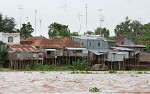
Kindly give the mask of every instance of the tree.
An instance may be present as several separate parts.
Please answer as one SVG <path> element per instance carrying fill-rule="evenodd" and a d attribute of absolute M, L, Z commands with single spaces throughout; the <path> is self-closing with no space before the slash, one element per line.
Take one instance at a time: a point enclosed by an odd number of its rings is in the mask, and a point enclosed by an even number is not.
<path fill-rule="evenodd" d="M 31 27 L 33 26 L 29 23 L 31 22 L 26 23 L 28 24 L 22 24 L 22 26 L 20 30 L 18 28 L 17 32 L 21 34 L 20 35 L 21 37 L 27 39 L 25 38 L 29 38 L 33 35 L 30 34 L 35 30 Z"/>
<path fill-rule="evenodd" d="M 1 40 L 0 43 L 0 67 L 3 67 L 3 65 L 6 59 L 6 46 Z"/>
<path fill-rule="evenodd" d="M 127 16 L 125 21 L 120 23 L 120 24 L 116 26 L 115 31 L 116 36 L 123 35 L 131 35 L 132 31 L 130 24 L 131 24 L 131 19 L 130 21 L 128 17 Z"/>
<path fill-rule="evenodd" d="M 145 34 L 144 35 L 145 31 L 145 30 L 143 26 L 139 21 L 135 20 L 131 21 L 133 20 L 129 20 L 129 19 L 127 16 L 125 21 L 120 23 L 120 24 L 116 26 L 115 30 L 116 36 L 123 35 L 124 35 L 128 36 L 131 40 L 135 40 L 137 38 L 143 38 Z"/>
<path fill-rule="evenodd" d="M 90 31 L 88 31 L 83 34 L 86 35 L 84 34 L 90 35 L 94 35 L 94 32 Z"/>
<path fill-rule="evenodd" d="M 15 19 L 11 17 L 7 17 L 7 15 L 4 19 L 3 16 L 4 15 L 0 14 L 0 32 L 9 33 L 14 33 L 16 31 L 15 28 Z"/>
<path fill-rule="evenodd" d="M 73 32 L 69 34 L 71 35 L 69 36 L 79 36 L 78 32 Z"/>
<path fill-rule="evenodd" d="M 56 38 L 57 36 L 64 37 L 69 37 L 70 35 L 70 30 L 69 30 L 67 25 L 63 25 L 55 22 L 49 25 L 51 26 L 47 27 L 49 28 L 48 33 L 50 39 Z"/>
<path fill-rule="evenodd" d="M 104 28 L 100 28 L 98 27 L 95 31 L 95 35 L 101 35 L 99 34 L 104 35 L 104 37 L 108 38 L 109 37 L 109 33 L 110 31 L 108 29 Z"/>
<path fill-rule="evenodd" d="M 150 39 L 150 23 L 146 23 L 148 24 L 144 24 L 143 27 L 144 30 L 143 31 L 144 35 L 143 33 L 144 38 L 146 38 Z"/>

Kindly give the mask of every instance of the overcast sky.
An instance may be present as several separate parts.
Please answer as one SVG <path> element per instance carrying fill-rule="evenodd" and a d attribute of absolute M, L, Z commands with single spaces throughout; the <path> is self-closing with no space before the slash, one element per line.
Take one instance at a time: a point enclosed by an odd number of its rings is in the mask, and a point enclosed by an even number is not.
<path fill-rule="evenodd" d="M 18 4 L 20 8 L 20 4 L 23 8 L 22 13 L 21 22 L 26 24 L 27 20 L 33 25 L 33 28 L 35 28 L 35 8 L 37 11 L 36 18 L 36 35 L 42 35 L 46 37 L 49 35 L 47 35 L 48 31 L 48 27 L 51 23 L 56 22 L 63 24 L 67 24 L 72 32 L 76 31 L 75 32 L 79 31 L 80 27 L 80 23 L 81 25 L 81 33 L 85 32 L 86 30 L 86 9 L 85 7 L 87 3 L 87 25 L 87 30 L 94 31 L 94 28 L 95 29 L 100 26 L 100 19 L 99 21 L 100 16 L 99 9 L 103 9 L 101 13 L 104 19 L 104 20 L 101 25 L 101 27 L 105 27 L 109 29 L 111 32 L 111 36 L 115 35 L 114 34 L 114 29 L 116 25 L 123 21 L 124 21 L 126 16 L 129 16 L 130 19 L 135 20 L 139 20 L 143 23 L 147 23 L 150 22 L 150 0 L 0 0 L 0 11 L 3 15 L 7 15 L 9 17 L 14 17 L 16 21 L 17 26 L 15 27 L 19 28 L 20 26 L 20 17 L 21 13 L 19 8 L 18 10 Z M 80 11 L 81 16 L 82 14 L 80 21 L 77 15 Z M 40 18 L 42 22 L 41 25 L 41 31 L 40 28 Z M 66 13 L 64 6 L 66 3 Z M 35 33 L 32 34 L 35 35 Z"/>

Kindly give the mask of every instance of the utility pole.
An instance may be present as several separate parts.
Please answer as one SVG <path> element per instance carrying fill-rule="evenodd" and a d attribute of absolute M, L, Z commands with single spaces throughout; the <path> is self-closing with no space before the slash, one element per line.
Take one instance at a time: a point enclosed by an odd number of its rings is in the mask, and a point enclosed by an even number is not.
<path fill-rule="evenodd" d="M 35 10 L 35 37 L 36 35 L 36 20 L 37 10 Z"/>
<path fill-rule="evenodd" d="M 62 5 L 64 6 L 60 6 L 60 8 L 64 8 L 64 13 L 65 11 L 64 16 L 64 21 L 66 25 L 67 23 L 66 17 L 67 15 L 67 8 L 68 8 L 66 3 L 64 4 Z"/>
<path fill-rule="evenodd" d="M 79 24 L 80 24 L 79 29 L 79 33 L 80 35 L 81 27 L 81 22 L 80 22 L 81 16 L 84 16 L 79 13 L 81 12 L 78 12 L 77 16 L 79 19 Z"/>
<path fill-rule="evenodd" d="M 42 23 L 42 19 L 40 19 L 40 32 L 41 34 L 41 29 Z"/>
<path fill-rule="evenodd" d="M 86 33 L 87 31 L 87 3 L 85 9 L 86 7 Z"/>
<path fill-rule="evenodd" d="M 20 10 L 20 27 L 21 29 L 22 21 L 21 23 L 22 19 L 22 9 L 23 11 L 22 5 L 18 5 L 18 9 Z"/>
<path fill-rule="evenodd" d="M 105 20 L 102 19 L 101 11 L 102 13 L 102 9 L 97 10 L 99 11 L 100 21 L 100 37 L 101 35 L 101 22 Z"/>
<path fill-rule="evenodd" d="M 67 7 L 66 3 L 64 4 L 63 4 L 62 8 L 66 9 L 65 10 L 65 14 L 66 13 Z"/>
<path fill-rule="evenodd" d="M 25 17 L 25 18 L 28 24 L 28 17 Z"/>

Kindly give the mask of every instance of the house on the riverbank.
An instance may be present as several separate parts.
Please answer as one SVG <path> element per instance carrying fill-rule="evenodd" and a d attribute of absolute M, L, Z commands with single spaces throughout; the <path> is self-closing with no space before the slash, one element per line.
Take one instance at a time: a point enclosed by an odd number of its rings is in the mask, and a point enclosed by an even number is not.
<path fill-rule="evenodd" d="M 9 64 L 7 64 L 9 68 L 14 69 L 23 69 L 28 65 L 32 66 L 34 63 L 34 62 L 38 62 L 42 64 L 43 64 L 43 53 L 34 46 L 28 45 L 24 45 L 18 44 L 20 45 L 8 45 L 7 50 L 7 63 Z"/>
<path fill-rule="evenodd" d="M 115 47 L 116 45 L 115 41 L 111 40 L 108 40 L 103 37 L 95 35 L 91 36 L 71 36 L 71 39 L 79 43 L 85 47 L 89 50 L 96 50 L 109 49 L 111 47 Z"/>
<path fill-rule="evenodd" d="M 6 44 L 7 42 L 7 54 L 8 66 L 13 69 L 22 69 L 27 65 L 33 65 L 35 61 L 40 63 L 43 64 L 49 64 L 47 65 L 53 64 L 57 65 L 72 64 L 73 61 L 77 61 L 78 58 L 88 57 L 87 59 L 89 63 L 89 65 L 100 64 L 106 66 L 108 69 L 123 70 L 133 69 L 140 65 L 148 65 L 147 61 L 142 61 L 145 60 L 140 58 L 147 55 L 146 53 L 146 55 L 141 53 L 145 47 L 145 46 L 140 45 L 136 45 L 126 37 L 122 36 L 115 41 L 110 40 L 106 40 L 104 37 L 96 36 L 76 36 L 69 38 L 68 37 L 58 38 L 51 40 L 41 36 L 37 37 L 32 37 L 28 39 L 17 39 L 21 37 L 20 36 L 17 32 L 17 34 L 3 34 L 3 33 L 0 35 L 8 35 L 6 36 L 0 37 L 2 39 L 6 37 L 5 42 Z M 131 44 L 133 45 L 128 45 Z"/>
<path fill-rule="evenodd" d="M 117 36 L 116 41 L 116 45 L 117 47 L 121 47 L 133 49 L 136 51 L 140 51 L 138 52 L 143 51 L 144 51 L 146 47 L 147 46 L 141 45 L 137 45 L 130 40 L 127 36 L 121 35 L 122 36 Z"/>
<path fill-rule="evenodd" d="M 20 33 L 6 33 L 0 32 L 0 41 L 2 41 L 2 42 L 10 45 L 13 44 L 20 44 Z"/>

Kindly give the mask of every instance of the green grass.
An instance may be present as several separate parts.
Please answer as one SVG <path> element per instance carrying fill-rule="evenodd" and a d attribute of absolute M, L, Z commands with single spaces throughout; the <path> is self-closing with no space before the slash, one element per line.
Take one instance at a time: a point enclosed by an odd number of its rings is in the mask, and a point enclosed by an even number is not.
<path fill-rule="evenodd" d="M 109 70 L 109 73 L 117 73 L 117 71 L 113 70 Z"/>
<path fill-rule="evenodd" d="M 71 74 L 96 74 L 89 71 L 72 71 Z"/>

